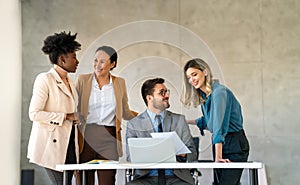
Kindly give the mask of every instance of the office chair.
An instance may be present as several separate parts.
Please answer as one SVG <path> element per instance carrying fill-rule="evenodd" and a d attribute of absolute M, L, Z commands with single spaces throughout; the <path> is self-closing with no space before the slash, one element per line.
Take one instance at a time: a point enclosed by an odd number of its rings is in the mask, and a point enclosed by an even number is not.
<path fill-rule="evenodd" d="M 199 160 L 199 151 L 200 153 L 199 144 L 200 138 L 198 137 L 193 137 L 193 140 L 196 148 L 197 156 L 197 160 L 198 158 L 197 162 L 215 162 L 212 160 Z M 202 176 L 201 172 L 197 169 L 191 169 L 191 173 L 195 181 L 195 183 L 196 185 L 200 185 L 200 177 Z M 204 150 L 208 149 L 211 145 L 206 148 Z"/>
<path fill-rule="evenodd" d="M 126 169 L 125 172 L 125 183 L 129 182 L 133 180 L 133 177 L 134 169 Z"/>
<path fill-rule="evenodd" d="M 192 176 L 193 176 L 195 183 L 195 185 L 200 185 L 200 177 L 202 176 L 201 172 L 198 169 L 194 168 L 196 169 L 191 169 L 190 171 Z M 199 137 L 193 137 L 193 140 L 195 145 L 197 157 L 197 161 L 199 162 L 199 139 L 200 141 Z"/>
<path fill-rule="evenodd" d="M 200 185 L 200 183 L 199 179 L 201 175 L 201 172 L 199 170 L 195 169 L 191 169 L 190 171 L 193 178 L 194 178 L 195 184 L 196 185 Z M 126 169 L 125 172 L 125 181 L 126 183 L 132 181 L 133 179 L 133 177 L 134 169 Z"/>

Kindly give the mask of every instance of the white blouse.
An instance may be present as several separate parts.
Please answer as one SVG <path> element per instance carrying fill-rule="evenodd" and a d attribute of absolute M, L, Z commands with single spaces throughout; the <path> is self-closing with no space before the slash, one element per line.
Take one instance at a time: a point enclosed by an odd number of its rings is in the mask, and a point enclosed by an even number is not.
<path fill-rule="evenodd" d="M 113 86 L 112 82 L 112 78 L 110 78 L 110 83 L 105 85 L 100 89 L 95 77 L 94 75 L 92 82 L 92 85 L 90 97 L 89 101 L 88 114 L 86 123 L 91 124 L 95 123 L 99 125 L 111 126 L 115 126 L 116 122 L 116 100 Z"/>

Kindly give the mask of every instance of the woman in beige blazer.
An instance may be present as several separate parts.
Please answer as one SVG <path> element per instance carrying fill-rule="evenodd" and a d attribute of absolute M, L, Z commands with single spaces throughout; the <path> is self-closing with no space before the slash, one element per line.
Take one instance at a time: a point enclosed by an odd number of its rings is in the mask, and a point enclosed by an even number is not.
<path fill-rule="evenodd" d="M 79 107 L 78 109 L 86 120 L 86 124 L 82 125 L 81 133 L 84 137 L 84 143 L 83 150 L 80 155 L 80 163 L 87 162 L 94 159 L 101 159 L 118 160 L 119 156 L 122 156 L 121 125 L 122 119 L 128 120 L 133 118 L 137 114 L 129 109 L 126 88 L 124 79 L 111 75 L 110 71 L 117 66 L 117 53 L 112 47 L 106 46 L 101 46 L 96 50 L 94 60 L 94 72 L 89 74 L 80 75 L 76 81 L 76 86 L 79 97 Z M 116 170 L 97 170 L 98 180 L 98 185 L 114 185 Z M 94 185 L 94 171 L 87 171 L 86 174 L 87 185 Z"/>
<path fill-rule="evenodd" d="M 77 163 L 79 158 L 78 135 L 78 131 L 77 126 L 80 122 L 77 115 L 78 95 L 72 80 L 68 77 L 68 73 L 75 73 L 79 62 L 76 57 L 76 51 L 80 50 L 81 45 L 75 40 L 77 34 L 71 35 L 71 33 L 60 32 L 47 37 L 42 48 L 42 51 L 49 56 L 50 61 L 54 66 L 47 72 L 41 73 L 36 77 L 33 88 L 33 92 L 29 110 L 29 116 L 33 123 L 28 146 L 28 154 L 27 156 L 31 162 L 36 164 L 45 168 L 52 184 L 57 185 L 63 185 L 63 173 L 56 170 L 56 164 L 68 164 Z M 66 183 L 70 185 L 73 173 L 69 171 L 69 182 Z"/>

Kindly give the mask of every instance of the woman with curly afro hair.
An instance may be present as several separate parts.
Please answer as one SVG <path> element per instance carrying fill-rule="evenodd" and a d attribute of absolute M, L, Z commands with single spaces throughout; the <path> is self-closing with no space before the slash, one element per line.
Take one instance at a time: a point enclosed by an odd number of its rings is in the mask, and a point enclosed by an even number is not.
<path fill-rule="evenodd" d="M 42 50 L 45 54 L 49 56 L 50 61 L 53 66 L 49 71 L 38 74 L 34 82 L 32 96 L 29 108 L 29 115 L 30 119 L 33 123 L 28 146 L 28 152 L 27 156 L 30 162 L 45 168 L 52 185 L 63 185 L 63 173 L 56 170 L 56 164 L 73 164 L 78 162 L 79 158 L 78 131 L 77 127 L 80 123 L 79 114 L 77 113 L 78 97 L 73 81 L 68 77 L 68 73 L 75 73 L 79 63 L 76 56 L 76 51 L 80 50 L 81 44 L 75 41 L 77 34 L 72 35 L 71 33 L 61 32 L 49 36 L 44 40 L 44 44 Z M 71 184 L 73 172 L 69 172 L 68 175 L 69 176 L 67 184 Z"/>

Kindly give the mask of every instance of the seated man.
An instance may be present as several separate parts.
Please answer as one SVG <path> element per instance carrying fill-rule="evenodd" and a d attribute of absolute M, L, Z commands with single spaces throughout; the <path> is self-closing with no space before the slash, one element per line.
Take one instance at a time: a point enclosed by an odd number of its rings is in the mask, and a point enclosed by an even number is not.
<path fill-rule="evenodd" d="M 150 133 L 157 132 L 168 132 L 175 131 L 179 137 L 192 153 L 186 154 L 182 154 L 176 157 L 178 161 L 196 161 L 197 159 L 195 146 L 188 126 L 183 115 L 173 113 L 165 109 L 170 108 L 169 99 L 169 91 L 164 84 L 164 79 L 160 78 L 156 78 L 145 81 L 141 90 L 143 99 L 148 109 L 128 122 L 126 135 L 127 147 L 127 160 L 130 161 L 130 157 L 128 149 L 128 138 L 140 138 L 151 137 Z M 164 169 L 160 170 L 156 169 L 150 170 L 143 170 L 137 169 L 134 173 L 133 181 L 126 184 L 129 185 L 136 185 L 147 184 L 151 185 L 156 184 L 163 185 L 161 184 L 183 185 L 194 184 L 194 181 L 188 169 Z"/>

